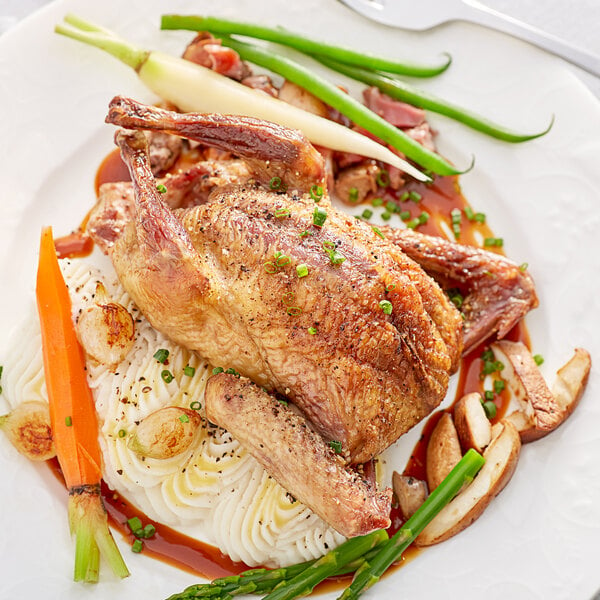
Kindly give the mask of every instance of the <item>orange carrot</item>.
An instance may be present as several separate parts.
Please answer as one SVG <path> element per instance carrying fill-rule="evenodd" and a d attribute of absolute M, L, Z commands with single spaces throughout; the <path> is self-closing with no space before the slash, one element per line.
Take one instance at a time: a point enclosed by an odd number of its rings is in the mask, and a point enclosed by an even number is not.
<path fill-rule="evenodd" d="M 74 580 L 93 582 L 98 580 L 100 554 L 104 556 L 117 576 L 126 577 L 129 573 L 109 530 L 106 513 L 100 494 L 101 458 L 98 440 L 98 426 L 93 398 L 87 383 L 83 351 L 76 336 L 71 314 L 71 300 L 58 262 L 51 227 L 42 229 L 37 277 L 36 296 L 41 327 L 45 378 L 49 401 L 52 430 L 57 455 L 69 494 L 69 524 L 76 541 Z"/>

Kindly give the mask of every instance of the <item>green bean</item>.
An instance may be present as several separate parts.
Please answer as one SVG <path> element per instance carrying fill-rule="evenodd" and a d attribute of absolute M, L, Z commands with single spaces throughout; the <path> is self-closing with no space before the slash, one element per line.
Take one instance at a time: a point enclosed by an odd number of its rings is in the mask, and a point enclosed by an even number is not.
<path fill-rule="evenodd" d="M 437 75 L 446 70 L 451 63 L 451 58 L 447 53 L 445 62 L 432 66 L 404 63 L 354 50 L 317 41 L 281 28 L 273 28 L 247 23 L 207 16 L 190 16 L 169 14 L 161 17 L 161 29 L 183 29 L 195 31 L 201 31 L 205 30 L 220 34 L 229 35 L 235 34 L 279 43 L 286 46 L 292 47 L 305 53 L 324 55 L 341 62 L 357 65 L 368 69 L 419 77 L 429 77 Z"/>
<path fill-rule="evenodd" d="M 396 78 L 389 77 L 385 74 L 345 64 L 320 55 L 314 55 L 313 58 L 328 67 L 351 78 L 376 87 L 392 98 L 406 102 L 414 106 L 444 115 L 482 133 L 503 141 L 516 143 L 530 140 L 544 135 L 552 128 L 554 117 L 550 123 L 543 131 L 530 134 L 522 134 L 508 129 L 468 110 L 432 95 Z"/>
<path fill-rule="evenodd" d="M 375 557 L 363 563 L 356 573 L 352 582 L 344 591 L 338 600 L 355 600 L 367 589 L 376 583 L 391 564 L 399 559 L 404 551 L 415 539 L 425 527 L 457 494 L 465 482 L 471 482 L 485 462 L 484 458 L 474 450 L 470 448 L 450 473 L 430 495 L 414 514 L 388 541 L 381 544 Z"/>
<path fill-rule="evenodd" d="M 308 91 L 343 114 L 356 124 L 391 146 L 428 171 L 442 175 L 458 174 L 462 172 L 439 155 L 427 149 L 402 131 L 389 123 L 355 99 L 307 68 L 289 59 L 277 55 L 265 48 L 252 45 L 235 40 L 227 36 L 222 36 L 222 43 L 238 52 L 242 58 L 279 74 Z"/>

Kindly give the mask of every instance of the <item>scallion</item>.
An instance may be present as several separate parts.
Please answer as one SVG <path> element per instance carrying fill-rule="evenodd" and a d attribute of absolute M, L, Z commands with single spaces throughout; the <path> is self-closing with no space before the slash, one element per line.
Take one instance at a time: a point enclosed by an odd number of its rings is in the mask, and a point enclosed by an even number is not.
<path fill-rule="evenodd" d="M 391 315 L 393 306 L 392 307 L 392 303 L 388 300 L 382 300 L 380 301 L 379 302 L 379 306 L 383 312 L 383 313 L 387 315 Z"/>
<path fill-rule="evenodd" d="M 317 227 L 322 227 L 327 219 L 327 214 L 326 210 L 319 206 L 316 206 L 313 212 L 313 225 Z"/>

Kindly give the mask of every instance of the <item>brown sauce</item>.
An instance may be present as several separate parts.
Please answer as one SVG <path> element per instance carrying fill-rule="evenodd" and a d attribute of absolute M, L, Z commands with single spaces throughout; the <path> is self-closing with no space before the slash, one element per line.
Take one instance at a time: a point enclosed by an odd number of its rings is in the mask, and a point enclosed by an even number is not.
<path fill-rule="evenodd" d="M 179 533 L 162 524 L 154 523 L 157 533 L 150 539 L 144 540 L 143 553 L 186 571 L 208 579 L 237 574 L 249 568 L 245 563 L 234 562 L 216 548 Z M 462 210 L 469 205 L 461 191 L 458 176 L 436 177 L 428 184 L 413 181 L 399 191 L 388 189 L 381 194 L 385 202 L 392 201 L 416 219 L 424 210 L 430 214 L 429 220 L 418 228 L 418 232 L 446 237 L 451 224 L 451 211 L 456 208 Z M 103 483 L 102 494 L 111 525 L 133 544 L 134 538 L 127 524 L 128 518 L 137 517 L 145 524 L 151 522 L 144 514 Z M 435 411 L 424 423 L 421 435 L 402 473 L 425 481 L 427 443 L 435 426 L 445 411 Z M 483 382 L 480 376 L 482 361 L 480 357 L 486 345 L 482 345 L 462 359 L 455 402 L 467 392 L 483 392 Z M 102 183 L 128 181 L 131 177 L 118 149 L 114 149 L 104 159 L 98 169 L 95 179 L 96 196 Z M 84 233 L 87 217 L 77 231 L 56 240 L 57 251 L 60 257 L 85 256 L 91 252 L 94 242 Z M 478 245 L 477 238 L 495 237 L 487 224 L 468 220 L 463 215 L 459 243 Z M 314 589 L 318 593 L 337 591 L 348 585 L 351 580 L 351 574 L 327 579 Z M 182 154 L 171 170 L 187 169 L 203 157 L 200 151 L 190 150 Z M 392 522 L 388 530 L 390 536 L 400 529 L 404 522 L 398 508 L 393 506 L 390 517 Z M 518 324 L 506 338 L 523 341 L 529 346 L 529 337 L 524 324 Z M 388 573 L 416 557 L 421 550 L 411 546 Z M 498 412 L 496 421 L 504 415 L 509 402 L 508 393 L 503 393 L 496 396 Z M 415 191 L 422 198 L 417 202 L 400 200 L 405 191 Z M 57 460 L 48 462 L 57 477 L 63 480 Z"/>
<path fill-rule="evenodd" d="M 245 563 L 233 561 L 216 548 L 180 533 L 167 526 L 152 522 L 149 518 L 120 495 L 115 492 L 102 482 L 102 495 L 111 525 L 129 542 L 133 543 L 135 539 L 127 524 L 129 518 L 138 517 L 144 525 L 151 523 L 156 527 L 156 533 L 152 538 L 144 540 L 142 553 L 188 572 L 207 579 L 212 579 L 228 575 L 236 575 L 249 568 Z M 56 459 L 51 459 L 48 463 L 53 473 L 64 485 L 64 481 L 60 467 Z"/>

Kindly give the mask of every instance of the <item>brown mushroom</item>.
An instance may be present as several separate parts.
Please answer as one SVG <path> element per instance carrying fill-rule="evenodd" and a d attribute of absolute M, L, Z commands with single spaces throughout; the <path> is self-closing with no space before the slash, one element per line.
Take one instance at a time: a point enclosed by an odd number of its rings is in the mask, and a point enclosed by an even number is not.
<path fill-rule="evenodd" d="M 446 540 L 463 530 L 474 522 L 483 512 L 493 499 L 506 485 L 512 476 L 517 464 L 521 446 L 519 434 L 512 423 L 503 420 L 494 426 L 492 434 L 492 440 L 484 452 L 485 463 L 471 484 L 465 488 L 447 505 L 440 512 L 425 528 L 417 538 L 415 542 L 417 546 L 429 546 Z"/>
<path fill-rule="evenodd" d="M 491 431 L 492 427 L 483 407 L 480 394 L 476 393 L 470 393 L 463 396 L 456 404 L 454 408 L 454 423 L 464 452 L 471 448 L 481 453 L 491 440 Z"/>
<path fill-rule="evenodd" d="M 433 491 L 444 479 L 462 458 L 462 454 L 458 435 L 452 417 L 450 413 L 445 412 L 440 419 L 433 430 L 427 446 L 426 457 L 426 474 L 429 490 Z"/>
<path fill-rule="evenodd" d="M 530 442 L 541 438 L 553 431 L 566 420 L 576 407 L 586 386 L 591 366 L 591 358 L 587 351 L 579 348 L 575 350 L 573 357 L 562 367 L 558 370 L 556 379 L 551 391 L 546 383 L 530 352 L 525 345 L 519 342 L 502 341 L 496 342 L 491 346 L 496 358 L 504 363 L 505 367 L 503 374 L 513 394 L 522 407 L 507 417 L 515 426 L 519 432 L 524 443 Z"/>

